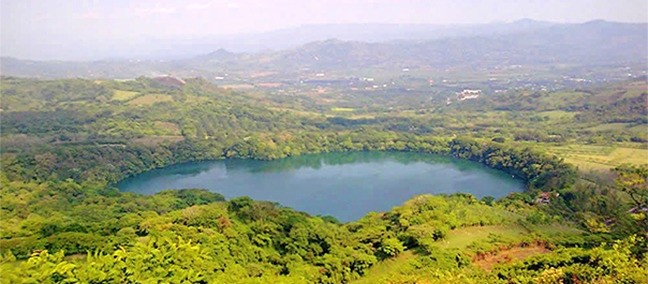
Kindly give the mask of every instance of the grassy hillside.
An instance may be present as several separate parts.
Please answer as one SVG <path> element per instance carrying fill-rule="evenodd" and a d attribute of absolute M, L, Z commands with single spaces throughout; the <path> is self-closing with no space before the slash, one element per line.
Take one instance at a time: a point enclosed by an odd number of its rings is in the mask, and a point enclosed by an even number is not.
<path fill-rule="evenodd" d="M 570 144 L 572 145 L 554 146 L 547 147 L 548 152 L 564 158 L 566 162 L 573 164 L 579 168 L 585 170 L 593 169 L 600 170 L 605 170 L 625 164 L 643 165 L 648 164 L 648 150 L 644 144 L 634 144 L 638 148 L 633 148 L 618 146 L 606 146 L 584 145 Z"/>

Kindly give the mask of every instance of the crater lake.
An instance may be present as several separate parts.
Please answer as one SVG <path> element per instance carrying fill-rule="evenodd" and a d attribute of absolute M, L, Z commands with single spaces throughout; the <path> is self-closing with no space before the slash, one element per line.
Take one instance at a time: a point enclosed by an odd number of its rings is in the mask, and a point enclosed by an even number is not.
<path fill-rule="evenodd" d="M 343 222 L 356 220 L 372 211 L 386 211 L 417 195 L 424 194 L 436 194 L 469 193 L 479 198 L 486 196 L 500 198 L 512 192 L 524 191 L 525 186 L 523 181 L 475 162 L 436 155 L 408 152 L 376 152 L 352 152 L 311 154 L 269 161 L 237 159 L 183 163 L 149 171 L 123 180 L 116 185 L 122 191 L 144 194 L 152 194 L 167 189 L 201 188 L 222 194 L 228 199 L 241 196 L 248 196 L 256 200 L 272 201 L 314 215 L 330 215 Z"/>

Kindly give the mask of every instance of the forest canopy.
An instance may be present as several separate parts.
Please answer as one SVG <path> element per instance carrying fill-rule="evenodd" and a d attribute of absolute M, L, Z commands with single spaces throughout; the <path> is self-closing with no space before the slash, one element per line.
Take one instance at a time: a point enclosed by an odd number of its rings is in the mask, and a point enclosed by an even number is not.
<path fill-rule="evenodd" d="M 380 115 L 374 118 L 335 117 L 275 107 L 271 102 L 259 103 L 256 97 L 219 88 L 202 79 L 187 79 L 183 86 L 168 86 L 148 77 L 126 82 L 73 79 L 45 81 L 4 77 L 0 86 L 2 93 L 0 204 L 0 266 L 2 283 L 29 282 L 50 283 L 169 282 L 324 283 L 439 282 L 537 283 L 576 282 L 609 282 L 642 283 L 647 273 L 646 166 L 625 164 L 607 172 L 587 172 L 527 142 L 586 137 L 595 140 L 597 134 L 571 131 L 588 116 L 602 112 L 618 114 L 624 122 L 646 124 L 636 116 L 644 110 L 630 107 L 632 101 L 623 101 L 605 108 L 583 109 L 557 134 L 525 130 L 532 119 L 509 131 L 495 124 L 458 128 L 436 126 L 471 116 L 474 109 L 503 107 L 510 99 L 505 97 L 492 103 L 496 106 L 467 104 L 442 110 L 443 116 Z M 437 154 L 474 161 L 523 179 L 527 189 L 498 200 L 487 198 L 480 200 L 468 194 L 417 196 L 387 212 L 371 213 L 358 220 L 342 224 L 332 217 L 308 215 L 275 203 L 242 197 L 226 200 L 222 195 L 201 189 L 170 190 L 147 196 L 121 192 L 113 186 L 117 181 L 145 171 L 182 162 L 219 159 L 277 159 L 311 153 L 350 151 L 402 151 Z M 621 131 L 618 136 L 639 141 L 645 138 Z M 524 116 L 523 110 L 510 110 L 510 116 Z"/>

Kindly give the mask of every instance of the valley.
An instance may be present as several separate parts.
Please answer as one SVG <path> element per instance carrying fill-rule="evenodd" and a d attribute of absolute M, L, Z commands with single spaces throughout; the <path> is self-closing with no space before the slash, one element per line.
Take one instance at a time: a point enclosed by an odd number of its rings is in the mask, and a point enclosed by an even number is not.
<path fill-rule="evenodd" d="M 646 24 L 596 20 L 579 23 L 555 23 L 522 19 L 513 23 L 450 27 L 384 24 L 312 26 L 260 35 L 231 36 L 242 40 L 229 46 L 258 45 L 265 39 L 286 38 L 268 43 L 279 49 L 198 52 L 210 44 L 198 45 L 190 57 L 180 46 L 174 53 L 186 55 L 165 59 L 139 58 L 85 61 L 37 60 L 2 57 L 0 69 L 0 283 L 646 283 L 648 253 L 648 100 Z M 320 29 L 340 39 L 293 35 Z"/>
<path fill-rule="evenodd" d="M 404 108 L 381 109 L 381 98 L 362 97 L 363 112 L 334 99 L 313 104 L 302 103 L 313 95 L 305 94 L 291 104 L 281 104 L 275 94 L 222 89 L 202 79 L 185 79 L 182 85 L 167 85 L 168 79 L 142 78 L 126 81 L 69 79 L 44 81 L 6 77 L 2 79 L 3 106 L 2 139 L 3 212 L 0 246 L 7 257 L 2 269 L 39 269 L 32 261 L 70 265 L 77 274 L 90 268 L 83 263 L 103 263 L 102 270 L 123 266 L 142 267 L 137 257 L 174 247 L 199 250 L 225 260 L 224 272 L 202 272 L 191 275 L 173 274 L 183 279 L 229 281 L 250 277 L 265 280 L 338 283 L 356 279 L 373 283 L 397 279 L 417 282 L 447 270 L 456 276 L 433 276 L 443 282 L 462 275 L 496 282 L 503 269 L 517 269 L 514 275 L 537 275 L 535 270 L 517 266 L 523 260 L 607 252 L 596 244 L 628 231 L 642 234 L 641 221 L 623 213 L 630 206 L 622 191 L 606 191 L 615 174 L 611 167 L 646 166 L 645 110 L 625 103 L 645 96 L 645 82 L 633 80 L 573 91 L 584 95 L 557 106 L 553 96 L 564 96 L 565 91 L 481 96 L 474 99 L 438 105 L 433 109 L 415 105 Z M 370 213 L 359 219 L 343 217 L 345 224 L 330 216 L 313 217 L 272 202 L 254 201 L 246 197 L 231 197 L 227 202 L 221 194 L 198 189 L 165 190 L 149 196 L 121 192 L 110 184 L 149 170 L 188 161 L 231 159 L 275 160 L 280 168 L 295 171 L 286 157 L 300 157 L 308 153 L 336 152 L 342 163 L 348 163 L 346 151 L 399 151 L 436 154 L 475 161 L 524 180 L 526 190 L 496 199 L 488 195 L 480 199 L 465 193 L 438 196 L 420 195 L 383 213 Z M 210 253 L 212 240 L 234 246 L 233 240 L 248 240 L 245 246 L 261 255 L 257 258 L 244 260 L 242 252 Z M 142 268 L 112 277 L 139 279 L 165 275 Z M 590 192 L 605 192 L 606 206 L 591 206 Z M 94 250 L 102 251 L 86 260 L 64 258 Z M 126 243 L 132 243 L 123 258 L 111 259 L 121 252 L 113 247 Z M 293 245 L 298 232 L 311 232 L 301 238 L 303 248 Z M 538 242 L 544 244 L 530 253 L 524 244 Z M 309 273 L 313 278 L 298 278 L 304 269 L 325 273 Z M 399 106 L 408 100 L 396 97 L 384 97 Z M 560 195 L 538 202 L 545 191 Z M 61 251 L 65 254 L 30 253 L 34 250 Z M 368 198 L 370 192 L 358 192 L 359 203 Z M 528 98 L 527 106 L 515 104 L 519 97 Z M 202 240 L 192 245 L 175 237 Z M 342 265 L 329 257 L 350 259 Z M 607 97 L 624 93 L 621 102 Z M 275 257 L 273 266 L 259 266 Z M 186 259 L 195 265 L 199 255 Z M 334 198 L 349 199 L 342 192 Z M 147 188 L 147 180 L 135 187 Z M 605 112 L 605 117 L 591 112 Z"/>

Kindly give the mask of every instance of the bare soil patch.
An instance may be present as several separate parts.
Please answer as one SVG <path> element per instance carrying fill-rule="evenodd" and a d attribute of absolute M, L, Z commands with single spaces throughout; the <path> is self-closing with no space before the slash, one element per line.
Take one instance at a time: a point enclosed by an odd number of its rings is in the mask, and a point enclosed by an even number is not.
<path fill-rule="evenodd" d="M 477 266 L 489 272 L 495 265 L 503 263 L 508 263 L 519 260 L 525 259 L 532 256 L 546 253 L 551 252 L 545 246 L 537 244 L 526 246 L 517 246 L 509 248 L 506 248 L 490 254 L 482 254 L 475 256 L 473 263 Z"/>

